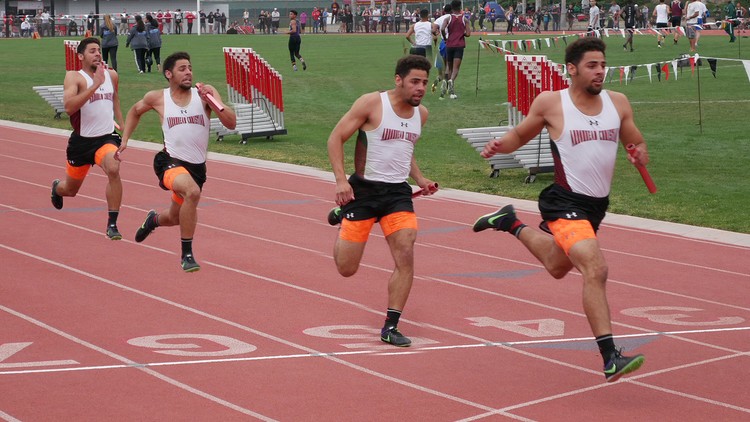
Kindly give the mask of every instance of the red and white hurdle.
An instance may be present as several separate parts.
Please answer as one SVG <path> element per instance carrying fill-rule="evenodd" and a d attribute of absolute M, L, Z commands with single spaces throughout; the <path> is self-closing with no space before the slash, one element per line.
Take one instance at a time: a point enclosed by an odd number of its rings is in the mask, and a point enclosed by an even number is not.
<path fill-rule="evenodd" d="M 264 136 L 269 139 L 274 135 L 287 133 L 284 124 L 284 110 L 282 84 L 282 76 L 264 59 L 251 48 L 241 48 L 223 47 L 225 64 L 228 98 L 233 105 L 237 115 L 237 126 L 233 132 L 222 127 L 218 119 L 212 119 L 212 130 L 216 131 L 220 142 L 225 134 L 238 133 L 243 137 L 241 143 L 246 143 L 247 138 Z"/>

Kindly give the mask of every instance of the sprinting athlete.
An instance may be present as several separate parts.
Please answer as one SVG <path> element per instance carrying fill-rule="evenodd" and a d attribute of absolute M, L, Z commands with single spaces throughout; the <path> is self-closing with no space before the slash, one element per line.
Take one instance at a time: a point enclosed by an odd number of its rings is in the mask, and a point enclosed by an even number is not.
<path fill-rule="evenodd" d="M 411 187 L 406 181 L 410 177 L 421 187 L 424 195 L 429 195 L 437 191 L 437 185 L 423 176 L 414 158 L 414 149 L 428 116 L 427 108 L 421 104 L 429 79 L 430 63 L 424 56 L 410 55 L 398 60 L 395 73 L 395 88 L 388 91 L 368 93 L 357 99 L 333 130 L 328 140 L 328 153 L 336 180 L 335 201 L 338 206 L 329 213 L 328 220 L 331 225 L 342 224 L 334 248 L 334 260 L 340 274 L 346 277 L 354 275 L 358 270 L 371 229 L 379 221 L 396 266 L 388 283 L 388 305 L 385 322 L 381 330 L 381 341 L 402 347 L 409 346 L 412 342 L 397 329 L 400 316 L 406 304 L 413 281 L 414 267 L 413 251 L 418 227 L 411 196 Z M 355 149 L 355 173 L 347 179 L 344 164 L 344 144 L 357 131 L 359 135 Z"/>
<path fill-rule="evenodd" d="M 65 78 L 63 100 L 65 111 L 69 116 L 73 131 L 69 139 L 66 151 L 67 163 L 65 180 L 57 179 L 53 181 L 51 191 L 51 202 L 56 209 L 63 209 L 63 196 L 75 197 L 78 192 L 92 165 L 96 164 L 102 168 L 108 179 L 105 195 L 108 209 L 108 217 L 106 236 L 113 241 L 123 238 L 116 225 L 122 200 L 122 184 L 119 173 L 120 163 L 115 156 L 121 141 L 120 137 L 115 131 L 115 123 L 121 126 L 123 120 L 119 102 L 118 87 L 119 78 L 117 72 L 107 68 L 102 59 L 100 40 L 92 37 L 82 40 L 77 47 L 77 56 L 82 62 L 82 69 L 78 71 L 68 71 Z"/>
<path fill-rule="evenodd" d="M 193 256 L 192 243 L 198 219 L 197 208 L 206 178 L 206 164 L 211 112 L 216 112 L 222 124 L 232 130 L 236 125 L 236 116 L 233 109 L 224 105 L 217 90 L 208 84 L 193 88 L 192 68 L 189 53 L 177 51 L 164 60 L 163 74 L 170 84 L 167 89 L 150 91 L 128 111 L 120 154 L 126 149 L 128 141 L 144 113 L 152 109 L 159 114 L 164 136 L 164 149 L 154 157 L 154 170 L 163 189 L 172 191 L 170 207 L 159 213 L 153 210 L 149 211 L 144 222 L 135 235 L 136 242 L 142 242 L 159 226 L 180 226 L 181 248 L 181 267 L 186 272 L 198 271 L 200 267 Z M 212 95 L 223 110 L 215 109 L 207 95 Z"/>
<path fill-rule="evenodd" d="M 610 313 L 605 290 L 608 270 L 596 233 L 608 207 L 610 189 L 619 143 L 636 145 L 635 153 L 627 158 L 633 163 L 645 165 L 649 161 L 645 142 L 634 122 L 632 109 L 627 98 L 623 94 L 602 89 L 606 73 L 605 44 L 600 38 L 588 37 L 579 39 L 567 47 L 565 61 L 572 82 L 570 88 L 560 91 L 545 91 L 534 99 L 528 115 L 520 124 L 502 138 L 490 141 L 480 154 L 487 159 L 497 153 L 511 153 L 538 135 L 545 126 L 550 136 L 555 168 L 555 182 L 540 193 L 539 206 L 543 220 L 542 228 L 547 228 L 553 237 L 528 227 L 518 219 L 512 205 L 508 205 L 493 213 L 480 217 L 474 224 L 474 232 L 491 228 L 512 233 L 539 260 L 554 278 L 562 278 L 574 267 L 583 275 L 583 307 L 603 360 L 606 381 L 612 382 L 640 367 L 645 359 L 643 355 L 625 356 L 616 348 L 613 338 Z"/>

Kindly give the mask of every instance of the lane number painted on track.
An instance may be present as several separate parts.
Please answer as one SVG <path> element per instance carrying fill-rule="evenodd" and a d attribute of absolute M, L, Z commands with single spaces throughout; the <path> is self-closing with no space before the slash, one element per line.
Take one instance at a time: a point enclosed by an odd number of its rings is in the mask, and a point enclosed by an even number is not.
<path fill-rule="evenodd" d="M 20 342 L 18 343 L 10 343 L 0 344 L 0 369 L 15 368 L 27 368 L 38 367 L 55 366 L 76 365 L 80 363 L 73 360 L 62 360 L 38 361 L 9 363 L 5 361 L 34 343 L 30 342 Z"/>
<path fill-rule="evenodd" d="M 364 342 L 353 342 L 341 343 L 341 346 L 351 349 L 388 349 L 392 350 L 394 346 L 383 343 L 379 340 L 381 330 L 364 325 L 332 325 L 328 326 L 324 326 L 308 328 L 303 331 L 306 334 L 315 337 L 346 340 L 364 340 Z M 437 344 L 437 341 L 425 338 L 408 336 L 412 341 L 412 346 L 420 346 Z"/>
<path fill-rule="evenodd" d="M 686 326 L 712 326 L 735 325 L 743 323 L 746 319 L 739 317 L 717 317 L 711 320 L 705 320 L 701 321 L 702 316 L 695 314 L 704 311 L 703 309 L 686 307 L 666 306 L 654 306 L 652 307 L 641 307 L 625 309 L 621 311 L 622 314 L 635 317 L 645 318 L 653 322 L 671 325 Z M 692 315 L 686 313 L 693 313 Z"/>
<path fill-rule="evenodd" d="M 564 335 L 564 322 L 556 319 L 544 319 L 517 321 L 504 321 L 488 317 L 472 317 L 467 319 L 474 322 L 471 324 L 478 327 L 493 327 L 534 338 L 545 337 L 556 337 Z M 536 329 L 532 328 L 536 325 Z"/>
<path fill-rule="evenodd" d="M 245 354 L 255 351 L 258 347 L 227 336 L 204 334 L 166 334 L 164 335 L 158 335 L 139 337 L 128 340 L 128 344 L 135 346 L 159 350 L 154 350 L 155 353 L 177 356 L 192 357 L 207 357 L 230 356 Z M 204 345 L 195 344 L 199 342 Z M 184 340 L 193 340 L 192 342 Z"/>

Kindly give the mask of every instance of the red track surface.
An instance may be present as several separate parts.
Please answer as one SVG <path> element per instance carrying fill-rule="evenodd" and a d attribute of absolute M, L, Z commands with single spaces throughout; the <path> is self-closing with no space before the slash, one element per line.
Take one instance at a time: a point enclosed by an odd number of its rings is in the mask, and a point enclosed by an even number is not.
<path fill-rule="evenodd" d="M 0 343 L 0 420 L 385 420 L 583 420 L 750 420 L 750 396 L 745 392 L 750 366 L 750 236 L 609 216 L 599 234 L 610 266 L 609 295 L 617 341 L 629 353 L 644 353 L 648 359 L 640 371 L 613 384 L 606 384 L 581 306 L 579 274 L 554 281 L 512 236 L 495 232 L 471 233 L 473 220 L 508 200 L 450 190 L 414 201 L 420 221 L 415 284 L 399 328 L 417 344 L 404 350 L 380 343 L 376 334 L 383 321 L 391 259 L 380 231 L 373 232 L 360 272 L 349 280 L 338 276 L 330 255 L 337 231 L 325 222 L 334 189 L 327 173 L 230 157 L 214 157 L 209 163 L 209 180 L 204 189 L 194 250 L 203 270 L 185 275 L 179 268 L 179 233 L 176 227 L 159 228 L 141 245 L 131 239 L 149 209 L 165 207 L 170 194 L 158 188 L 151 167 L 154 146 L 134 142 L 125 154 L 122 169 L 125 195 L 118 226 L 126 238 L 116 243 L 105 239 L 104 175 L 93 168 L 77 198 L 66 198 L 63 211 L 53 209 L 48 198 L 51 181 L 64 175 L 65 134 L 0 125 Z M 527 202 L 514 200 L 522 218 L 531 225 L 539 221 Z M 676 235 L 676 229 L 719 241 Z"/>

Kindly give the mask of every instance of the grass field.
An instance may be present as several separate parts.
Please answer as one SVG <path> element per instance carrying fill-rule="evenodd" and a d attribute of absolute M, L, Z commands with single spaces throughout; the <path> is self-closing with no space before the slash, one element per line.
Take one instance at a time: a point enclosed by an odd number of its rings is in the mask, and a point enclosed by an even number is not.
<path fill-rule="evenodd" d="M 686 68 L 677 80 L 649 82 L 645 67 L 638 70 L 635 82 L 625 85 L 616 76 L 606 88 L 625 93 L 632 102 L 637 123 L 648 142 L 652 162 L 649 169 L 660 190 L 656 195 L 649 195 L 637 172 L 620 153 L 611 198 L 611 212 L 750 233 L 750 185 L 747 180 L 750 157 L 750 142 L 747 135 L 750 106 L 750 83 L 741 62 L 720 60 L 716 79 L 705 65 L 700 71 L 700 80 Z M 254 138 L 246 145 L 239 144 L 239 137 L 227 137 L 223 143 L 211 142 L 212 151 L 329 169 L 325 142 L 333 126 L 360 94 L 392 87 L 395 61 L 403 54 L 405 43 L 402 35 L 303 35 L 302 53 L 309 65 L 308 71 L 292 72 L 284 36 L 213 35 L 209 36 L 164 36 L 162 59 L 173 51 L 186 50 L 193 56 L 194 80 L 212 84 L 226 95 L 222 47 L 252 47 L 283 75 L 284 79 L 285 121 L 289 134 L 272 139 Z M 417 159 L 425 175 L 445 187 L 535 200 L 539 191 L 553 180 L 550 174 L 539 175 L 534 183 L 524 185 L 524 170 L 504 171 L 500 178 L 489 179 L 490 167 L 456 132 L 457 128 L 498 125 L 506 116 L 505 69 L 502 55 L 478 47 L 477 36 L 471 37 L 456 86 L 460 99 L 439 101 L 436 94 L 428 94 L 424 101 L 431 114 L 417 148 Z M 0 73 L 3 79 L 0 100 L 0 119 L 70 129 L 67 119 L 53 120 L 53 111 L 31 88 L 36 85 L 61 85 L 64 77 L 64 50 L 61 38 L 34 40 L 0 40 Z M 676 47 L 670 42 L 658 50 L 654 36 L 636 36 L 634 53 L 621 51 L 622 37 L 605 38 L 609 45 L 608 60 L 611 65 L 633 65 L 669 61 L 688 51 L 685 37 Z M 118 56 L 123 114 L 148 90 L 167 86 L 161 74 L 137 74 L 130 50 L 125 49 L 123 37 Z M 700 41 L 700 53 L 713 57 L 750 60 L 750 39 L 739 38 L 739 43 L 729 44 L 727 36 L 704 36 Z M 159 143 L 161 132 L 155 112 L 143 118 L 134 138 Z M 557 62 L 563 62 L 563 43 L 558 48 L 543 48 L 541 52 Z M 59 152 L 63 166 L 64 151 Z"/>

